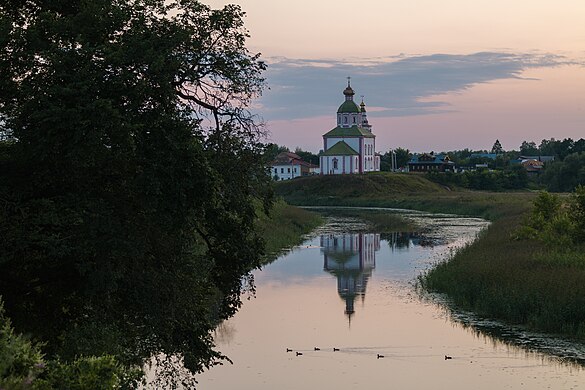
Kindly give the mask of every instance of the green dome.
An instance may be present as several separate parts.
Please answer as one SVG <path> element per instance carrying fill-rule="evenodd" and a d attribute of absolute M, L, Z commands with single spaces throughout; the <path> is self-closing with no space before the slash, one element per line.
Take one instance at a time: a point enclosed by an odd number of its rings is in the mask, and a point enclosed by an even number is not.
<path fill-rule="evenodd" d="M 345 102 L 340 105 L 337 111 L 337 113 L 359 113 L 360 109 L 357 105 L 353 100 L 346 100 Z"/>

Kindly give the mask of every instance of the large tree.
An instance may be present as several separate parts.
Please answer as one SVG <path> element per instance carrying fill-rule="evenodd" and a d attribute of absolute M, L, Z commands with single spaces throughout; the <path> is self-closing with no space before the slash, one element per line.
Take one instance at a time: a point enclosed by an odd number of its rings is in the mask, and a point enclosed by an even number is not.
<path fill-rule="evenodd" d="M 133 0 L 27 1 L 6 0 L 0 4 L 0 232 L 0 291 L 15 325 L 47 342 L 46 352 L 68 360 L 80 355 L 115 354 L 126 363 L 139 365 L 152 356 L 179 356 L 193 374 L 223 358 L 214 348 L 210 332 L 217 323 L 233 314 L 240 304 L 243 277 L 256 265 L 262 250 L 261 240 L 254 234 L 255 198 L 269 206 L 268 178 L 261 164 L 260 128 L 246 107 L 262 91 L 264 63 L 247 49 L 242 9 L 232 4 L 216 11 L 196 1 Z"/>

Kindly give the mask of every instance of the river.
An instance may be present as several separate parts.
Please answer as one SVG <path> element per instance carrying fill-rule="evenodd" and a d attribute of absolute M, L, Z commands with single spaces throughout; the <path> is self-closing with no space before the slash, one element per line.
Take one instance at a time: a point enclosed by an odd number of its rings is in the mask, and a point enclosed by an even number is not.
<path fill-rule="evenodd" d="M 446 259 L 452 251 L 474 239 L 488 223 L 480 219 L 410 212 L 405 215 L 424 228 L 419 232 L 381 234 L 370 230 L 364 222 L 355 218 L 328 216 L 326 225 L 314 232 L 305 242 L 254 274 L 256 287 L 256 295 L 246 300 L 238 313 L 218 328 L 215 339 L 219 350 L 234 362 L 212 368 L 198 377 L 199 389 L 451 389 L 576 389 L 585 387 L 585 370 L 567 356 L 578 359 L 585 354 L 583 346 L 532 334 L 464 313 L 450 311 L 443 297 L 422 297 L 415 289 L 416 277 L 438 261 Z"/>

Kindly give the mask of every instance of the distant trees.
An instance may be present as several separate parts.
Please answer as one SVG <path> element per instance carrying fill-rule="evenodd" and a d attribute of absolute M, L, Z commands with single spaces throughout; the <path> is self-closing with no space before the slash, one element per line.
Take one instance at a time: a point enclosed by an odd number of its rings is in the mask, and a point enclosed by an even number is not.
<path fill-rule="evenodd" d="M 305 151 L 303 150 L 299 147 L 295 148 L 295 149 L 294 153 L 298 155 L 305 161 L 315 165 L 319 165 L 319 156 L 309 151 Z"/>
<path fill-rule="evenodd" d="M 538 155 L 539 152 L 536 143 L 532 141 L 528 142 L 529 141 L 523 141 L 520 147 L 520 151 L 521 155 L 530 156 L 534 155 Z"/>
<path fill-rule="evenodd" d="M 381 171 L 390 171 L 392 168 L 392 151 L 394 152 L 396 165 L 394 168 L 398 169 L 406 167 L 408 163 L 412 157 L 412 153 L 407 149 L 400 147 L 398 147 L 383 154 L 380 158 L 380 167 Z"/>
<path fill-rule="evenodd" d="M 442 185 L 488 191 L 499 191 L 516 190 L 526 188 L 528 181 L 528 176 L 525 170 L 520 166 L 514 166 L 504 170 L 477 170 L 467 171 L 460 173 L 439 173 L 433 172 L 426 174 L 429 179 Z"/>
<path fill-rule="evenodd" d="M 264 161 L 268 164 L 274 160 L 279 153 L 286 152 L 290 152 L 290 149 L 287 147 L 282 145 L 278 145 L 274 143 L 271 143 L 266 145 L 263 153 Z M 302 149 L 299 147 L 295 147 L 294 153 L 298 155 L 304 161 L 315 165 L 319 165 L 319 155 Z"/>

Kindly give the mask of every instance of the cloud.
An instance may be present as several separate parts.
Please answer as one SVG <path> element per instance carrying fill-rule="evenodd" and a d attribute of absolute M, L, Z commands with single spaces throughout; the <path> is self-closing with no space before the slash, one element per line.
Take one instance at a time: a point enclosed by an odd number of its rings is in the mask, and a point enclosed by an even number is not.
<path fill-rule="evenodd" d="M 352 77 L 352 86 L 356 92 L 356 100 L 360 100 L 360 95 L 364 93 L 366 103 L 377 108 L 369 112 L 373 116 L 418 116 L 453 110 L 447 103 L 438 100 L 437 95 L 463 91 L 477 84 L 503 79 L 514 78 L 530 81 L 522 78 L 522 72 L 530 68 L 549 67 L 576 63 L 560 55 L 533 53 L 516 54 L 501 52 L 481 52 L 465 55 L 440 54 L 411 56 L 401 54 L 397 56 L 372 58 L 352 58 L 345 60 L 325 60 L 293 59 L 281 57 L 268 59 L 267 81 L 270 88 L 259 101 L 262 107 L 259 114 L 268 120 L 306 118 L 324 115 L 331 115 L 342 101 L 347 75 Z"/>

